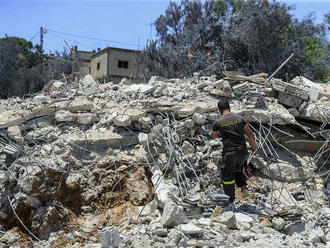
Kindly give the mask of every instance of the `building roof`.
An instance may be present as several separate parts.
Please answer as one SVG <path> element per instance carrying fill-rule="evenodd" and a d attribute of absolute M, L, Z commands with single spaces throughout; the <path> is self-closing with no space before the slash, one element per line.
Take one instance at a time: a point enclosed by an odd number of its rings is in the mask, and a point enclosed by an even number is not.
<path fill-rule="evenodd" d="M 79 51 L 78 49 L 77 54 L 78 59 L 87 60 L 91 60 L 92 56 L 96 53 L 95 52 L 83 51 Z"/>
<path fill-rule="evenodd" d="M 137 52 L 141 52 L 138 50 L 127 49 L 121 48 L 111 47 L 107 47 L 95 53 L 91 56 L 91 58 L 95 58 L 95 57 L 99 56 L 99 55 L 109 51 L 110 50 L 114 50 L 128 52 L 132 52 L 136 53 Z"/>

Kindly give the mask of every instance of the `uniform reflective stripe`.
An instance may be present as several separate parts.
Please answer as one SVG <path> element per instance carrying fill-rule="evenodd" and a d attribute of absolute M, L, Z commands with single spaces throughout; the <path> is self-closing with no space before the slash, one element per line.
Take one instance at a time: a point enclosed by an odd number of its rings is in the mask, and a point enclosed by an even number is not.
<path fill-rule="evenodd" d="M 223 183 L 227 185 L 232 184 L 236 183 L 235 182 L 235 180 L 231 180 L 233 181 L 223 181 Z"/>

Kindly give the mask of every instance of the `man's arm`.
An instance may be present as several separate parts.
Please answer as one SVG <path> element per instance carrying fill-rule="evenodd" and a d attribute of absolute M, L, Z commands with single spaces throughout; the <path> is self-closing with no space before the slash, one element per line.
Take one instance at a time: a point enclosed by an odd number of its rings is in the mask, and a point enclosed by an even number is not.
<path fill-rule="evenodd" d="M 246 125 L 245 123 L 244 127 L 244 131 L 247 136 L 248 136 L 250 144 L 251 144 L 252 151 L 256 151 L 256 143 L 255 139 L 254 134 L 247 123 Z"/>

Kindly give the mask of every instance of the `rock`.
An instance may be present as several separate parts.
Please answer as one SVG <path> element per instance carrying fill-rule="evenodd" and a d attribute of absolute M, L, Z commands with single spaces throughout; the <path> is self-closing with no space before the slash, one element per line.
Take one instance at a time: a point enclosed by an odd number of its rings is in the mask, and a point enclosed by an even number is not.
<path fill-rule="evenodd" d="M 230 211 L 229 211 L 221 213 L 219 216 L 215 217 L 217 218 L 212 219 L 212 222 L 214 222 L 226 225 L 229 229 L 236 229 L 236 220 L 234 212 Z"/>
<path fill-rule="evenodd" d="M 255 236 L 255 234 L 249 231 L 242 231 L 241 233 L 242 241 L 247 241 Z"/>
<path fill-rule="evenodd" d="M 166 202 L 170 201 L 168 194 L 170 192 L 170 188 L 168 183 L 165 180 L 163 174 L 161 170 L 155 170 L 151 179 L 152 182 L 154 187 L 155 187 L 155 197 L 157 202 L 158 200 L 158 204 L 162 207 L 164 206 Z"/>
<path fill-rule="evenodd" d="M 126 115 L 117 115 L 119 116 L 115 117 L 113 121 L 114 125 L 121 127 L 126 127 L 131 125 L 131 120 L 130 116 Z"/>
<path fill-rule="evenodd" d="M 147 145 L 148 143 L 148 134 L 144 133 L 139 133 L 138 137 L 139 141 L 139 143 L 143 145 Z"/>
<path fill-rule="evenodd" d="M 202 225 L 209 226 L 211 221 L 209 218 L 201 218 L 199 219 L 198 220 L 198 224 Z"/>
<path fill-rule="evenodd" d="M 7 244 L 9 248 L 9 245 L 16 243 L 20 238 L 21 237 L 18 232 L 13 229 L 12 230 L 5 232 L 3 236 L 0 239 L 0 244 Z M 7 247 L 6 245 L 5 247 Z"/>
<path fill-rule="evenodd" d="M 321 229 L 311 229 L 313 230 L 308 230 L 306 235 L 305 236 L 307 241 L 314 243 L 314 244 L 322 242 L 325 242 L 326 240 L 324 233 Z"/>
<path fill-rule="evenodd" d="M 206 117 L 198 113 L 194 113 L 192 117 L 192 119 L 196 124 L 200 125 L 204 125 L 206 121 Z"/>
<path fill-rule="evenodd" d="M 183 233 L 187 235 L 187 234 L 190 235 L 201 235 L 205 232 L 203 230 L 194 224 L 190 223 L 186 224 L 182 224 L 177 227 L 183 232 Z"/>
<path fill-rule="evenodd" d="M 244 224 L 252 224 L 255 220 L 249 216 L 245 214 L 241 213 L 235 213 L 236 225 L 237 227 Z"/>
<path fill-rule="evenodd" d="M 309 87 L 307 88 L 313 89 L 319 91 L 324 91 L 322 84 L 318 84 L 302 76 L 297 76 L 291 80 L 290 83 L 295 85 L 298 86 Z"/>
<path fill-rule="evenodd" d="M 238 243 L 243 242 L 243 238 L 240 232 L 231 232 L 228 236 L 228 240 L 231 244 L 235 244 L 234 245 Z"/>
<path fill-rule="evenodd" d="M 286 223 L 285 220 L 279 217 L 274 217 L 272 221 L 272 227 L 276 230 L 278 231 L 282 231 L 284 228 Z"/>
<path fill-rule="evenodd" d="M 1 171 L 0 172 L 0 185 L 2 185 L 7 182 L 8 178 L 8 177 L 6 173 L 7 172 Z"/>
<path fill-rule="evenodd" d="M 299 117 L 300 113 L 296 108 L 289 108 L 288 110 L 290 114 L 294 116 L 295 117 Z"/>
<path fill-rule="evenodd" d="M 96 86 L 97 84 L 93 77 L 89 74 L 85 75 L 82 81 L 82 84 L 85 88 L 86 87 Z"/>
<path fill-rule="evenodd" d="M 186 119 L 183 124 L 185 126 L 183 127 L 189 128 L 193 128 L 194 127 L 194 123 L 192 119 Z"/>
<path fill-rule="evenodd" d="M 261 171 L 262 174 L 271 178 L 273 178 L 283 182 L 295 182 L 304 181 L 306 177 L 305 172 L 303 167 L 299 167 L 292 164 L 288 162 L 279 160 L 277 163 L 272 163 L 268 164 L 267 168 L 262 168 Z M 280 169 L 281 173 L 278 173 Z"/>
<path fill-rule="evenodd" d="M 117 228 L 115 227 L 106 227 L 99 231 L 99 237 L 103 248 L 104 247 L 109 247 L 116 248 L 121 246 L 121 241 L 120 234 Z"/>
<path fill-rule="evenodd" d="M 56 81 L 52 83 L 52 86 L 57 89 L 61 88 L 64 84 L 64 83 L 60 81 Z"/>
<path fill-rule="evenodd" d="M 178 206 L 173 202 L 170 200 L 166 202 L 165 203 L 165 204 L 163 212 L 161 219 L 161 222 L 164 228 L 170 228 L 178 225 L 182 223 L 184 217 L 183 216 L 183 209 Z"/>
<path fill-rule="evenodd" d="M 43 170 L 38 166 L 27 166 L 25 169 L 24 173 L 22 173 L 19 175 L 18 182 L 19 187 L 21 187 L 25 193 L 29 194 L 33 192 L 31 191 L 38 191 L 38 182 L 40 182 L 41 178 L 42 173 L 43 175 Z"/>
<path fill-rule="evenodd" d="M 159 81 L 163 81 L 167 79 L 164 78 L 159 76 L 152 76 L 149 81 L 148 84 L 152 85 Z"/>
<path fill-rule="evenodd" d="M 164 228 L 156 228 L 154 232 L 155 234 L 156 235 L 161 237 L 165 237 L 167 236 L 169 232 L 168 229 Z"/>
<path fill-rule="evenodd" d="M 129 86 L 125 91 L 127 94 L 132 95 L 133 93 L 138 94 L 136 93 L 140 93 L 144 95 L 151 93 L 156 89 L 156 86 L 144 84 L 133 84 Z"/>
<path fill-rule="evenodd" d="M 96 114 L 92 113 L 80 113 L 82 114 L 78 114 L 75 116 L 77 123 L 87 125 L 93 124 L 99 121 L 99 119 Z"/>
<path fill-rule="evenodd" d="M 76 190 L 79 186 L 80 181 L 81 179 L 81 175 L 77 173 L 70 173 L 66 179 L 65 184 L 65 185 L 68 189 L 74 191 L 72 190 Z"/>
<path fill-rule="evenodd" d="M 41 204 L 40 200 L 37 198 L 33 196 L 27 196 L 24 202 L 27 206 L 34 208 L 36 208 L 40 206 Z"/>
<path fill-rule="evenodd" d="M 58 122 L 72 122 L 74 120 L 74 116 L 70 111 L 64 110 L 60 110 L 55 113 L 55 120 Z"/>
<path fill-rule="evenodd" d="M 147 117 L 140 117 L 138 121 L 140 123 L 144 125 L 150 125 L 151 123 L 151 118 Z"/>
<path fill-rule="evenodd" d="M 182 147 L 181 146 L 183 152 L 184 151 L 186 153 L 193 153 L 195 149 L 194 148 L 194 147 L 190 142 L 186 141 L 184 141 Z"/>
<path fill-rule="evenodd" d="M 8 136 L 16 141 L 22 141 L 23 139 L 22 134 L 21 136 L 21 131 L 19 127 L 20 126 L 11 126 L 9 127 L 8 128 Z"/>
<path fill-rule="evenodd" d="M 119 147 L 123 148 L 138 144 L 138 136 L 122 136 L 109 130 L 99 131 L 101 130 L 95 130 L 91 129 L 86 132 L 86 139 L 84 135 L 80 135 L 75 133 L 71 134 L 67 134 L 61 135 L 61 139 L 64 140 L 70 144 L 70 146 L 72 142 L 72 147 L 77 154 L 82 154 L 86 153 L 86 149 L 92 151 L 100 152 L 101 151 L 106 151 L 110 148 L 119 148 Z M 84 148 L 82 150 L 80 147 Z"/>
<path fill-rule="evenodd" d="M 131 120 L 134 121 L 138 121 L 139 119 L 140 118 L 144 116 L 146 114 L 143 111 L 132 108 L 130 108 L 125 111 L 124 112 L 125 115 L 130 116 Z"/>
<path fill-rule="evenodd" d="M 179 109 L 176 113 L 179 118 L 183 118 L 191 116 L 196 112 L 197 108 L 195 105 L 191 104 L 188 104 Z"/>
<path fill-rule="evenodd" d="M 70 101 L 69 105 L 66 105 L 60 108 L 63 110 L 67 110 L 71 112 L 88 111 L 90 111 L 94 109 L 94 106 L 92 102 L 90 102 L 87 98 L 81 97 L 77 97 L 79 98 L 75 98 L 71 103 Z"/>

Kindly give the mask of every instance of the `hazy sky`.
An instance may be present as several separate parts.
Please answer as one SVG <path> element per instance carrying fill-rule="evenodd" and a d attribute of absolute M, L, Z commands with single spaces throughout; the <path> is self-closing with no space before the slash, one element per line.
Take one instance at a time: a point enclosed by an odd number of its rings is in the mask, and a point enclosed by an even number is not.
<path fill-rule="evenodd" d="M 94 1 L 90 0 L 79 1 L 77 0 L 45 0 L 41 1 L 33 0 L 0 0 L 0 38 L 5 35 L 22 37 L 35 43 L 40 43 L 39 31 L 41 26 L 49 30 L 44 35 L 44 50 L 47 52 L 58 50 L 63 50 L 65 40 L 71 45 L 78 45 L 80 50 L 91 50 L 110 46 L 134 49 L 141 48 L 145 45 L 147 40 L 155 38 L 155 31 L 154 26 L 149 27 L 151 23 L 164 12 L 169 3 L 169 0 L 107 0 Z M 281 1 L 297 7 L 292 13 L 300 19 L 314 11 L 315 22 L 322 22 L 324 18 L 324 14 L 330 10 L 330 0 L 318 0 L 314 1 L 294 0 L 283 0 Z M 88 37 L 94 39 L 87 39 L 82 37 Z M 78 35 L 73 36 L 68 34 Z"/>

